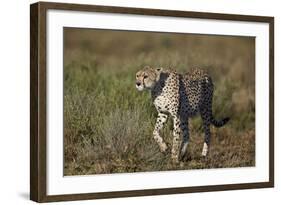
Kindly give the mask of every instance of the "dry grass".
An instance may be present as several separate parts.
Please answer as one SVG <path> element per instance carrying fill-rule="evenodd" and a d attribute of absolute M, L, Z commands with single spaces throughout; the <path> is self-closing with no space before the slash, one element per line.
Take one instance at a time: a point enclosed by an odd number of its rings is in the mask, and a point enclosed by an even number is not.
<path fill-rule="evenodd" d="M 126 32 L 80 29 L 66 29 L 64 36 L 64 153 L 65 160 L 64 169 L 64 175 L 74 175 L 150 171 L 185 169 L 194 169 L 255 166 L 255 161 L 255 72 L 254 39 L 245 37 L 235 37 L 171 34 L 140 32 Z M 201 119 L 197 117 L 191 120 L 190 129 L 190 141 L 187 158 L 179 165 L 174 165 L 171 161 L 169 152 L 165 154 L 161 153 L 157 145 L 152 138 L 152 133 L 157 114 L 152 104 L 149 93 L 136 91 L 134 84 L 135 71 L 146 64 L 166 67 L 173 66 L 180 72 L 186 72 L 192 67 L 203 67 L 209 71 L 213 79 L 215 86 L 213 108 L 215 117 L 219 118 L 230 115 L 231 121 L 225 127 L 218 129 L 212 127 L 212 138 L 210 154 L 206 159 L 200 156 L 203 143 L 203 134 Z M 172 137 L 172 124 L 169 120 L 162 133 L 170 148 L 171 147 Z"/>

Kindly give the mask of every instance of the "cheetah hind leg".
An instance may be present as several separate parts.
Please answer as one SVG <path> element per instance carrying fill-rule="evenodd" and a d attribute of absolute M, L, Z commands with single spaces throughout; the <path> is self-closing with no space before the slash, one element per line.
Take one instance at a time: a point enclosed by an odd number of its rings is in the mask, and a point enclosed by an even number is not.
<path fill-rule="evenodd" d="M 181 121 L 180 127 L 183 135 L 183 139 L 181 144 L 179 158 L 180 161 L 184 161 L 183 160 L 187 153 L 188 144 L 189 138 L 188 121 L 188 119 L 187 121 L 185 116 L 184 118 L 182 118 Z M 184 119 L 185 119 L 186 120 L 182 120 Z"/>
<path fill-rule="evenodd" d="M 204 143 L 202 151 L 202 156 L 205 157 L 209 154 L 208 153 L 210 142 L 211 135 L 210 128 L 210 124 L 211 120 L 210 117 L 212 114 L 211 109 L 206 109 L 208 110 L 202 110 L 201 113 L 201 117 L 203 121 L 203 126 L 205 134 L 205 136 Z"/>
<path fill-rule="evenodd" d="M 206 123 L 205 121 L 204 126 L 205 134 L 205 138 L 202 151 L 202 156 L 205 157 L 208 155 L 209 148 L 210 142 L 211 133 L 210 132 L 210 127 L 209 123 Z"/>
<path fill-rule="evenodd" d="M 187 152 L 188 142 L 184 142 L 184 140 L 181 145 L 180 153 L 179 160 L 182 161 L 183 161 L 185 156 L 186 156 Z"/>

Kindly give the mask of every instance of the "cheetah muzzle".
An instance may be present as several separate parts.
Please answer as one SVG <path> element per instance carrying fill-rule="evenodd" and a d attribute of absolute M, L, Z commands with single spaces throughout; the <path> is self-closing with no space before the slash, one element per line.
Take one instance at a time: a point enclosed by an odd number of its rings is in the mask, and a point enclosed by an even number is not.
<path fill-rule="evenodd" d="M 217 127 L 220 127 L 226 124 L 229 120 L 229 118 L 225 118 L 221 120 L 214 119 L 212 112 L 213 85 L 211 77 L 204 71 L 200 69 L 194 69 L 192 73 L 182 75 L 170 70 L 164 70 L 161 68 L 151 68 L 150 66 L 146 66 L 136 73 L 136 87 L 139 91 L 150 90 L 153 103 L 157 109 L 158 115 L 153 133 L 153 137 L 160 147 L 161 152 L 165 152 L 167 150 L 167 146 L 163 139 L 160 135 L 160 131 L 163 127 L 169 115 L 173 118 L 173 142 L 171 154 L 172 160 L 176 162 L 183 158 L 186 153 L 189 139 L 188 118 L 200 114 L 203 121 L 203 126 L 205 134 L 204 143 L 202 151 L 202 156 L 207 156 L 210 143 L 210 125 L 212 124 Z M 180 133 L 184 137 L 180 140 Z"/>

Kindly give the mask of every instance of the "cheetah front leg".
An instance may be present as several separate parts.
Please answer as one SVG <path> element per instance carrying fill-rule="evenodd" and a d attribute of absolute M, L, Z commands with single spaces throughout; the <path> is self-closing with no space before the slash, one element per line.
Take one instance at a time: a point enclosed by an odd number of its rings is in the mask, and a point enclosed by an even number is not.
<path fill-rule="evenodd" d="M 178 154 L 179 154 L 180 137 L 180 121 L 179 117 L 175 116 L 173 118 L 173 124 L 174 128 L 173 133 L 173 138 L 172 153 L 172 157 L 171 155 L 173 162 L 178 162 L 179 160 Z"/>
<path fill-rule="evenodd" d="M 165 152 L 167 148 L 167 146 L 163 139 L 160 135 L 160 131 L 163 127 L 164 124 L 167 120 L 168 115 L 167 117 L 167 115 L 162 113 L 158 113 L 158 115 L 155 127 L 153 133 L 153 137 L 158 144 L 160 148 L 161 152 Z"/>

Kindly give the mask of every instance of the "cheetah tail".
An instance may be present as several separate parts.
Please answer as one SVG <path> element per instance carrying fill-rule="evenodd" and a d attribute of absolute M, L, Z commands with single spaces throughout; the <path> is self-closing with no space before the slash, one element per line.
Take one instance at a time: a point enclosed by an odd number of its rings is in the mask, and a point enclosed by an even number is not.
<path fill-rule="evenodd" d="M 216 127 L 221 127 L 225 125 L 230 119 L 228 116 L 227 118 L 225 118 L 221 120 L 216 120 L 213 118 L 212 117 L 211 123 Z"/>

